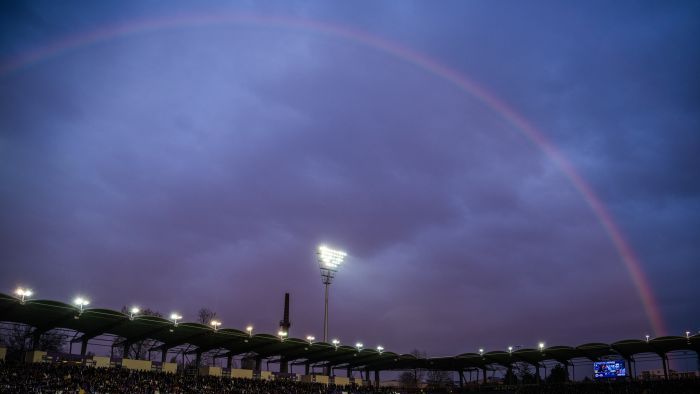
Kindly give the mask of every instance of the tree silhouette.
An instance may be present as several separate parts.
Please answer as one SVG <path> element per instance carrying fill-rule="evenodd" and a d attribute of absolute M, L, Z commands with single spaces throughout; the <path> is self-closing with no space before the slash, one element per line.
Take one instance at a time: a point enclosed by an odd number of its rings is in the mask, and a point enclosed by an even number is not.
<path fill-rule="evenodd" d="M 8 333 L 3 335 L 1 342 L 7 347 L 7 360 L 18 361 L 23 359 L 25 352 L 29 351 L 33 349 L 49 352 L 62 352 L 67 342 L 66 336 L 57 330 L 50 330 L 40 335 L 39 340 L 35 347 L 32 341 L 32 335 L 35 329 L 27 325 L 14 323 Z"/>
<path fill-rule="evenodd" d="M 157 345 L 157 341 L 150 339 L 145 339 L 132 343 L 129 347 L 125 355 L 123 346 L 119 346 L 113 347 L 113 353 L 115 356 L 129 359 L 146 359 L 148 354 L 148 350 Z M 160 312 L 148 308 L 141 311 L 139 314 L 145 316 L 163 317 Z M 126 338 L 118 337 L 113 340 L 113 346 L 123 342 Z M 128 315 L 130 310 L 124 305 L 121 309 L 121 313 Z"/>
<path fill-rule="evenodd" d="M 568 368 L 564 368 L 561 364 L 556 364 L 551 370 L 550 374 L 547 378 L 547 383 L 563 383 L 568 381 Z"/>

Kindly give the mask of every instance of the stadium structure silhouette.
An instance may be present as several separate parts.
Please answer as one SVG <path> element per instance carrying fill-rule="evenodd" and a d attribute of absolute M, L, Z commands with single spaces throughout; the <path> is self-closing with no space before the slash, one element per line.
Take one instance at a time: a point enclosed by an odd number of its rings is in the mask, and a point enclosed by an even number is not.
<path fill-rule="evenodd" d="M 95 357 L 87 353 L 89 342 L 102 335 L 112 335 L 122 339 L 113 343 L 112 348 L 122 348 L 125 355 L 134 343 L 148 339 L 157 344 L 148 351 L 160 353 L 160 361 L 132 360 L 111 357 L 106 366 L 166 372 L 177 372 L 167 368 L 169 350 L 186 345 L 194 348 L 186 354 L 194 356 L 193 366 L 205 374 L 235 378 L 270 379 L 292 376 L 292 366 L 303 366 L 307 383 L 344 384 L 356 384 L 379 387 L 381 371 L 401 371 L 418 369 L 455 372 L 459 375 L 461 387 L 466 384 L 465 372 L 481 374 L 480 383 L 487 383 L 487 372 L 497 367 L 507 369 L 511 374 L 515 363 L 524 363 L 535 367 L 535 378 L 540 380 L 540 368 L 546 360 L 573 367 L 572 359 L 584 359 L 595 361 L 612 357 L 625 360 L 630 371 L 628 379 L 635 379 L 635 355 L 649 353 L 657 354 L 661 361 L 664 377 L 669 378 L 668 353 L 678 351 L 690 351 L 700 354 L 700 334 L 651 338 L 645 340 L 629 339 L 609 343 L 588 343 L 575 346 L 554 346 L 459 354 L 448 357 L 424 358 L 409 354 L 400 354 L 387 350 L 344 345 L 228 328 L 214 327 L 199 323 L 174 321 L 154 316 L 125 314 L 115 310 L 77 306 L 53 300 L 26 300 L 0 293 L 0 322 L 23 324 L 33 328 L 31 332 L 32 342 L 35 347 L 41 335 L 53 329 L 66 329 L 76 332 L 70 344 L 80 343 L 80 353 L 53 356 L 34 348 L 27 353 L 26 362 L 47 362 L 60 360 L 94 364 Z M 232 358 L 241 355 L 254 355 L 255 365 L 247 374 L 233 368 Z M 217 358 L 226 358 L 226 367 L 222 368 L 206 365 L 202 355 L 218 349 Z M 279 364 L 279 372 L 262 371 L 263 360 Z M 323 367 L 323 374 L 311 372 L 314 367 Z M 352 379 L 353 373 L 360 371 L 361 379 Z M 346 372 L 347 376 L 333 375 L 337 370 Z"/>

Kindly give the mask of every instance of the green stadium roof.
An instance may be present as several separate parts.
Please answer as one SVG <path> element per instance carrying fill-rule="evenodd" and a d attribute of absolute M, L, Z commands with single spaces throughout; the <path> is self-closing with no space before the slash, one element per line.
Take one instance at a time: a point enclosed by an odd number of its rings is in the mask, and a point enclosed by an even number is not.
<path fill-rule="evenodd" d="M 648 341 L 633 339 L 618 341 L 611 344 L 589 343 L 575 347 L 565 346 L 554 346 L 541 349 L 519 349 L 511 352 L 493 351 L 482 353 L 465 353 L 449 357 L 419 358 L 413 355 L 367 349 L 360 350 L 350 346 L 336 346 L 322 342 L 311 342 L 296 338 L 281 339 L 277 336 L 266 334 L 251 335 L 241 330 L 226 328 L 215 330 L 209 326 L 197 323 L 183 322 L 175 324 L 171 321 L 155 316 L 137 316 L 133 318 L 120 312 L 108 309 L 88 308 L 81 313 L 78 307 L 60 302 L 49 300 L 28 300 L 23 303 L 15 297 L 0 293 L 0 321 L 21 323 L 32 326 L 42 332 L 57 328 L 69 329 L 83 334 L 73 341 L 87 340 L 107 333 L 123 338 L 122 343 L 134 342 L 144 339 L 152 339 L 160 344 L 150 350 L 167 349 L 186 344 L 194 346 L 201 352 L 218 349 L 225 349 L 229 355 L 253 353 L 263 358 L 277 357 L 297 364 L 306 363 L 376 370 L 401 370 L 419 368 L 438 370 L 466 370 L 476 368 L 487 369 L 494 365 L 508 366 L 516 362 L 536 364 L 549 360 L 565 363 L 576 358 L 595 360 L 605 356 L 616 355 L 628 358 L 636 354 L 647 353 L 663 354 L 671 351 L 686 350 L 700 351 L 700 335 L 687 337 L 669 336 L 655 338 Z"/>

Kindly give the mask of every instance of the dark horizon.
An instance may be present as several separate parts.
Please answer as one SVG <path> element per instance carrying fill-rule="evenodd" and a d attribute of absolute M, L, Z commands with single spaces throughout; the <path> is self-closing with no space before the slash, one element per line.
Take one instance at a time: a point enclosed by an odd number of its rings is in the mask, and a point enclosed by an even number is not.
<path fill-rule="evenodd" d="M 0 8 L 0 146 L 2 190 L 0 292 L 10 294 L 18 285 L 34 288 L 37 298 L 69 302 L 80 293 L 96 306 L 115 309 L 136 304 L 165 314 L 177 311 L 192 322 L 201 306 L 215 310 L 226 327 L 275 333 L 279 324 L 284 293 L 291 293 L 292 336 L 322 338 L 323 288 L 314 251 L 322 242 L 349 253 L 330 290 L 330 336 L 402 353 L 423 349 L 435 356 L 506 347 L 607 342 L 655 333 L 642 298 L 647 282 L 633 283 L 635 264 L 649 281 L 648 305 L 655 303 L 670 336 L 700 331 L 694 310 L 700 310 L 696 278 L 700 276 L 700 213 L 698 88 L 700 8 L 695 2 L 635 2 L 571 4 L 552 2 L 501 5 L 484 2 L 445 2 L 441 8 L 424 2 L 308 3 L 303 2 L 237 3 L 105 3 L 4 2 Z M 587 196 L 562 164 L 536 141 L 545 138 L 593 191 Z M 597 198 L 620 232 L 615 234 L 591 205 Z M 635 259 L 624 262 L 625 248 L 614 244 L 617 235 L 625 239 Z M 514 120 L 522 118 L 538 133 L 534 138 Z"/>

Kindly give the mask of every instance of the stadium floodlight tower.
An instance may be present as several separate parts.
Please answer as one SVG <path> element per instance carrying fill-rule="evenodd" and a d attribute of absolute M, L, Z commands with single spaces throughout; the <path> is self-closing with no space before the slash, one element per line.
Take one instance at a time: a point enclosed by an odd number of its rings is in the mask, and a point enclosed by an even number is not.
<path fill-rule="evenodd" d="M 329 287 L 337 271 L 347 255 L 345 252 L 329 248 L 322 244 L 318 249 L 317 255 L 322 279 L 325 289 L 324 319 L 323 336 L 323 341 L 327 343 L 328 335 L 328 301 Z"/>

